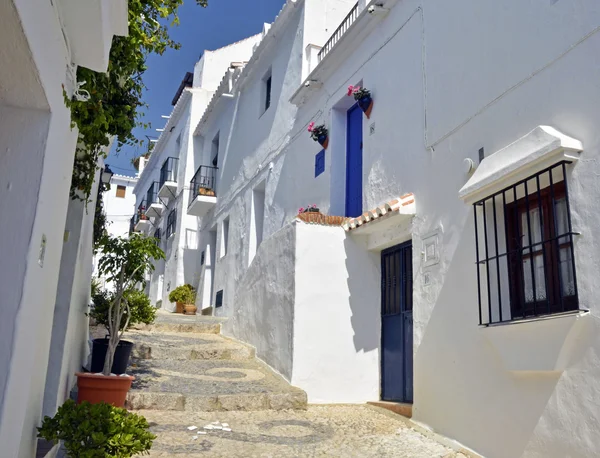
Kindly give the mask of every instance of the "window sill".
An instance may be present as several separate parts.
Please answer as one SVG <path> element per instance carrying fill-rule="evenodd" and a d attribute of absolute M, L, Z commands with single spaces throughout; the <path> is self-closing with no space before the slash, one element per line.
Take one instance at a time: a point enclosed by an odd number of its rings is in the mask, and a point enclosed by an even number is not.
<path fill-rule="evenodd" d="M 562 372 L 579 360 L 587 348 L 591 329 L 592 319 L 589 311 L 579 310 L 557 315 L 552 315 L 484 326 L 479 329 L 498 354 L 506 370 L 510 371 L 549 372 L 553 373 Z"/>

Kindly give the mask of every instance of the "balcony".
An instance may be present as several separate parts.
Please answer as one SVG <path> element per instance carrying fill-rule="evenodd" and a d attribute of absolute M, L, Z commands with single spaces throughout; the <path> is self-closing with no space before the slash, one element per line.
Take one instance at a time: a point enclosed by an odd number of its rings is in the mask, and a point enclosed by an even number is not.
<path fill-rule="evenodd" d="M 197 171 L 190 183 L 190 189 L 189 204 L 187 212 L 190 215 L 201 217 L 205 215 L 215 206 L 217 201 L 216 192 L 216 176 L 218 168 L 209 166 L 201 166 Z"/>
<path fill-rule="evenodd" d="M 332 49 L 347 31 L 350 27 L 356 20 L 360 12 L 359 9 L 359 3 L 356 4 L 342 22 L 322 48 L 318 54 L 318 61 L 320 62 Z"/>
<path fill-rule="evenodd" d="M 151 223 L 149 219 L 145 214 L 146 205 L 146 201 L 144 199 L 138 207 L 136 214 L 134 216 L 134 230 L 137 232 L 143 232 L 151 226 Z"/>
<path fill-rule="evenodd" d="M 173 157 L 169 157 L 164 162 L 161 168 L 159 186 L 158 196 L 162 198 L 171 199 L 176 198 L 177 194 L 178 158 Z"/>
<path fill-rule="evenodd" d="M 159 191 L 159 182 L 153 182 L 149 189 L 147 193 L 146 198 L 147 207 L 144 214 L 148 217 L 160 218 L 164 209 L 164 206 L 158 195 Z"/>

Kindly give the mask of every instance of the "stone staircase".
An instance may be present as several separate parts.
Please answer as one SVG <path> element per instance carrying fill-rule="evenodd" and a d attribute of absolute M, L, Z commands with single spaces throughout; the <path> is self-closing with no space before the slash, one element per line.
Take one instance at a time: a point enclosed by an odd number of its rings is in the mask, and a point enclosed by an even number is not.
<path fill-rule="evenodd" d="M 195 411 L 247 411 L 296 409 L 305 411 L 307 404 L 306 393 L 294 387 L 256 358 L 253 348 L 220 335 L 221 320 L 213 317 L 176 315 L 160 313 L 155 324 L 130 331 L 126 338 L 134 342 L 133 358 L 129 373 L 136 378 L 128 395 L 126 407 L 132 410 Z"/>

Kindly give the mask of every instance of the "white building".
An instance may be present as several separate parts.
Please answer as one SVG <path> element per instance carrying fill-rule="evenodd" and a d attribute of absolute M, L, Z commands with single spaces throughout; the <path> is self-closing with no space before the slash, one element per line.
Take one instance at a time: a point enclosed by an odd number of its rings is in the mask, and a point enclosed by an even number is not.
<path fill-rule="evenodd" d="M 74 374 L 85 360 L 87 352 L 87 309 L 92 268 L 92 236 L 94 201 L 85 208 L 82 202 L 70 200 L 69 195 L 77 135 L 77 129 L 71 130 L 70 110 L 64 104 L 63 88 L 72 95 L 78 65 L 105 72 L 113 36 L 127 34 L 127 1 L 117 0 L 33 2 L 22 0 L 0 1 L 0 35 L 3 45 L 0 54 L 0 212 L 0 332 L 2 350 L 0 354 L 0 440 L 2 456 L 30 458 L 36 456 L 37 430 L 43 414 L 53 415 L 67 397 L 74 382 Z"/>
<path fill-rule="evenodd" d="M 125 237 L 129 235 L 132 218 L 134 214 L 134 208 L 136 200 L 133 190 L 138 181 L 137 177 L 114 174 L 111 179 L 110 185 L 110 189 L 103 192 L 103 198 L 104 208 L 107 219 L 107 232 L 113 236 Z"/>
<path fill-rule="evenodd" d="M 135 203 L 136 199 L 133 191 L 138 179 L 137 177 L 113 174 L 110 181 L 110 188 L 103 191 L 102 195 L 103 211 L 106 218 L 106 230 L 109 235 L 115 237 L 128 237 L 132 229 L 134 214 Z M 94 267 L 93 276 L 99 280 L 101 286 L 106 289 L 113 289 L 98 272 L 98 257 L 94 256 Z"/>
<path fill-rule="evenodd" d="M 199 278 L 200 258 L 197 248 L 197 218 L 187 214 L 190 181 L 194 181 L 194 186 L 216 189 L 216 156 L 219 150 L 219 139 L 214 140 L 215 148 L 212 156 L 204 160 L 197 146 L 198 141 L 193 135 L 193 128 L 204 113 L 212 96 L 217 89 L 228 81 L 229 75 L 222 82 L 223 74 L 232 75 L 248 60 L 255 46 L 263 36 L 259 34 L 214 51 L 205 51 L 193 71 L 186 74 L 172 102 L 174 107 L 148 161 L 141 161 L 141 171 L 138 182 L 134 189 L 136 197 L 134 228 L 160 239 L 160 245 L 166 254 L 166 260 L 159 261 L 148 284 L 148 291 L 153 304 L 162 302 L 164 308 L 171 310 L 176 306 L 168 301 L 169 291 L 185 283 L 198 284 Z"/>
<path fill-rule="evenodd" d="M 217 156 L 216 196 L 208 196 L 192 185 L 188 216 L 197 218 L 200 271 L 180 260 L 176 274 L 199 286 L 198 305 L 228 319 L 223 332 L 255 345 L 258 356 L 307 393 L 310 403 L 388 401 L 405 403 L 415 419 L 489 457 L 591 457 L 600 449 L 598 307 L 593 300 L 595 280 L 600 276 L 598 230 L 600 119 L 600 11 L 595 0 L 572 2 L 381 0 L 366 2 L 289 0 L 242 70 L 229 70 L 203 116 L 190 120 L 193 154 L 202 166 Z M 349 85 L 366 87 L 372 93 L 374 108 L 368 119 L 346 93 Z M 311 122 L 328 126 L 330 143 L 326 151 L 310 139 L 307 128 Z M 307 224 L 297 209 L 315 203 L 324 214 L 342 217 L 323 219 L 324 224 Z"/>

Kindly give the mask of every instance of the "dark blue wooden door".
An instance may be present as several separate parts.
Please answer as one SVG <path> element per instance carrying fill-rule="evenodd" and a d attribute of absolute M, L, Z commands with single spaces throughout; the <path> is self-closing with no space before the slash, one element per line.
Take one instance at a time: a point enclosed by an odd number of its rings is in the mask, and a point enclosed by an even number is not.
<path fill-rule="evenodd" d="M 382 306 L 381 310 L 382 322 L 381 396 L 384 401 L 413 402 L 413 329 L 412 306 L 412 242 L 406 243 L 393 247 L 382 252 Z"/>
<path fill-rule="evenodd" d="M 362 144 L 363 140 L 362 131 L 362 111 L 356 103 L 347 113 L 347 146 L 346 169 L 346 217 L 356 217 L 362 214 Z"/>

